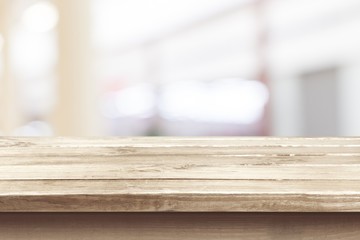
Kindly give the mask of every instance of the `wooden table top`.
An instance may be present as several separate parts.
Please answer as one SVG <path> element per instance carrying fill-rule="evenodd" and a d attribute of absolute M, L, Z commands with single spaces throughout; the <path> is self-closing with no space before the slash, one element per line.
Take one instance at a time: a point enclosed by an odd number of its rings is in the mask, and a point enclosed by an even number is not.
<path fill-rule="evenodd" d="M 325 138 L 205 137 L 199 138 L 163 137 L 114 138 L 33 138 L 1 137 L 0 142 L 0 212 L 85 212 L 163 212 L 167 211 L 186 212 L 330 212 L 360 211 L 360 138 Z"/>

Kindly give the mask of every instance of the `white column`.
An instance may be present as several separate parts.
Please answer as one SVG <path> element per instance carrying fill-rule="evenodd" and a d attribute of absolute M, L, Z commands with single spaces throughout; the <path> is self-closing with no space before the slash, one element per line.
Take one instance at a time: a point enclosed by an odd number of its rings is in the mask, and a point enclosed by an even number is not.
<path fill-rule="evenodd" d="M 0 78 L 0 131 L 5 135 L 11 135 L 16 127 L 18 127 L 20 123 L 20 114 L 17 102 L 16 83 L 14 78 L 11 72 L 9 50 L 10 52 L 10 46 L 9 38 L 11 19 L 11 5 L 14 1 L 0 0 L 0 32 L 2 35 L 4 40 L 4 44 L 1 52 L 0 52 L 3 64 L 2 71 Z"/>
<path fill-rule="evenodd" d="M 90 0 L 56 0 L 55 2 L 58 8 L 60 18 L 58 28 L 59 59 L 58 62 L 58 100 L 53 114 L 50 121 L 54 128 L 55 135 L 91 136 L 100 134 L 98 95 L 95 79 L 92 73 L 92 60 L 90 37 Z"/>

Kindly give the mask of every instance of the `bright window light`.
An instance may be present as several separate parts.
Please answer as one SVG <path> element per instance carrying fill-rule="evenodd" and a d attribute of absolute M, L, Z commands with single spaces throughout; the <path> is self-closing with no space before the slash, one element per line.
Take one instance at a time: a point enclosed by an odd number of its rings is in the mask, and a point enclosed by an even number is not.
<path fill-rule="evenodd" d="M 253 0 L 171 0 L 131 0 L 126 1 L 116 0 L 93 0 L 94 32 L 94 40 L 96 45 L 102 47 L 112 47 L 127 46 L 136 43 L 150 40 L 174 30 L 175 29 L 218 13 L 227 9 L 230 9 L 241 4 L 245 4 Z"/>
<path fill-rule="evenodd" d="M 151 114 L 152 110 L 154 109 L 154 105 L 155 97 L 151 87 L 146 84 L 132 87 L 123 90 L 123 91 L 119 92 L 116 98 L 116 104 L 118 112 L 123 116 L 136 115 L 140 115 L 145 116 Z"/>
<path fill-rule="evenodd" d="M 31 6 L 26 9 L 22 17 L 22 22 L 25 27 L 30 31 L 35 32 L 46 32 L 54 28 L 57 24 L 59 16 L 58 17 L 58 12 L 56 8 L 52 3 L 45 1 L 40 1 Z"/>
<path fill-rule="evenodd" d="M 190 82 L 173 84 L 164 88 L 159 109 L 162 116 L 167 119 L 174 120 L 191 120 L 205 122 L 211 122 L 243 124 L 252 124 L 259 120 L 263 114 L 264 107 L 268 100 L 268 91 L 264 84 L 258 81 L 243 80 L 235 78 L 236 79 L 225 79 L 216 81 L 212 83 Z"/>
<path fill-rule="evenodd" d="M 150 85 L 146 84 L 137 85 L 125 88 L 115 93 L 110 93 L 105 98 L 105 102 L 103 108 L 103 115 L 110 119 L 114 119 L 122 117 L 129 117 L 133 116 L 146 118 L 151 116 L 153 114 L 155 105 L 155 97 L 153 89 Z"/>

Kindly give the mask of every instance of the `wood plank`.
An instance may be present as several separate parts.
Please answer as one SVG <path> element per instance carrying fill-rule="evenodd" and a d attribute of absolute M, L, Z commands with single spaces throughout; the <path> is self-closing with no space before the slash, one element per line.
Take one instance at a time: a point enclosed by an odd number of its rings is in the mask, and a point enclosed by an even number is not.
<path fill-rule="evenodd" d="M 286 212 L 290 211 L 299 212 L 314 212 L 335 211 L 339 212 L 358 211 L 360 207 L 360 186 L 357 181 L 311 181 L 311 184 L 307 181 L 271 181 L 249 180 L 242 181 L 224 180 L 215 181 L 209 180 L 97 180 L 90 181 L 78 180 L 58 180 L 44 181 L 0 181 L 0 211 L 7 212 L 40 211 L 65 212 L 114 212 L 151 212 L 155 211 L 218 212 L 237 212 L 241 211 L 262 212 Z"/>
<path fill-rule="evenodd" d="M 360 211 L 360 138 L 237 138 L 233 137 L 185 138 L 162 137 L 126 138 L 12 138 L 2 137 L 0 141 L 0 211 L 196 211 Z"/>
<path fill-rule="evenodd" d="M 145 163 L 139 164 L 122 164 L 120 162 L 116 164 L 99 164 L 95 163 L 83 164 L 32 165 L 12 166 L 0 166 L 0 180 L 51 179 L 82 179 L 86 180 L 99 179 L 193 179 L 207 179 L 211 180 L 222 179 L 246 180 L 251 179 L 286 180 L 329 179 L 360 180 L 360 165 L 333 164 L 329 165 L 313 165 L 295 166 L 291 165 L 281 166 L 255 166 L 251 165 L 223 164 L 221 162 L 216 164 L 194 164 L 190 162 L 176 163 L 171 165 L 161 164 L 149 164 Z"/>
<path fill-rule="evenodd" d="M 20 213 L 2 214 L 0 216 L 0 225 L 1 239 L 54 240 L 72 239 L 81 240 L 116 240 L 120 239 L 133 240 L 160 240 L 175 239 L 188 240 L 193 239 L 220 240 L 233 240 L 237 239 L 250 240 L 254 239 L 261 240 L 308 240 L 312 239 L 325 240 L 358 240 L 360 233 L 360 213 L 240 213 L 120 213 Z"/>

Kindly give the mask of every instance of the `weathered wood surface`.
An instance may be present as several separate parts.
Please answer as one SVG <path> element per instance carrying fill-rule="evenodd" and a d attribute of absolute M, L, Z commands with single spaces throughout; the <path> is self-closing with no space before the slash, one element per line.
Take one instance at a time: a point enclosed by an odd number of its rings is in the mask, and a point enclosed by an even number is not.
<path fill-rule="evenodd" d="M 0 231 L 2 240 L 62 240 L 66 239 L 77 240 L 117 240 L 121 239 L 132 240 L 237 240 L 353 240 L 359 240 L 360 232 L 360 213 L 0 213 Z"/>
<path fill-rule="evenodd" d="M 271 211 L 282 212 L 286 211 L 299 212 L 325 212 L 360 211 L 360 138 L 244 138 L 228 137 L 184 138 L 166 137 L 154 138 L 149 137 L 133 138 L 18 138 L 2 137 L 0 141 L 0 211 L 6 212 L 21 211 L 55 211 L 59 212 L 80 211 L 201 211 L 266 212 Z"/>

